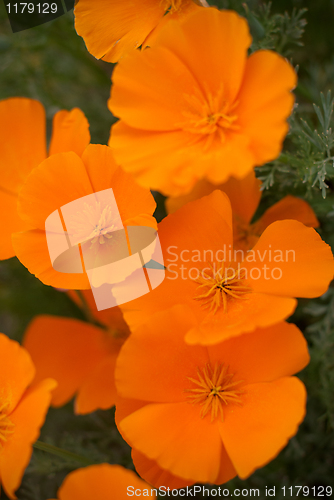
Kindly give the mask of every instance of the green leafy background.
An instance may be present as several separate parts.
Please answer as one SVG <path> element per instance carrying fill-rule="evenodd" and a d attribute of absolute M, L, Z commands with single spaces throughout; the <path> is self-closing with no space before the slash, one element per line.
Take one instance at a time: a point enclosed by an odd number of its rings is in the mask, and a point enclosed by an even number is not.
<path fill-rule="evenodd" d="M 297 105 L 290 121 L 291 127 L 280 158 L 258 169 L 257 174 L 264 183 L 263 199 L 256 217 L 268 207 L 289 193 L 302 197 L 312 205 L 321 223 L 319 231 L 323 239 L 334 247 L 334 218 L 333 167 L 334 143 L 331 89 L 334 81 L 334 0 L 275 0 L 272 6 L 259 1 L 222 0 L 211 3 L 223 8 L 233 8 L 248 19 L 253 37 L 252 51 L 263 48 L 276 50 L 289 59 L 298 70 L 299 82 L 296 91 Z M 15 34 L 11 32 L 4 5 L 0 1 L 0 99 L 15 96 L 24 96 L 40 100 L 46 108 L 50 136 L 52 115 L 60 109 L 82 108 L 89 121 L 93 143 L 106 144 L 111 124 L 116 121 L 107 108 L 113 65 L 98 61 L 89 55 L 81 38 L 75 34 L 72 12 L 47 24 Z M 301 300 L 292 320 L 302 329 L 309 343 L 312 361 L 300 375 L 309 390 L 307 416 L 298 433 L 276 459 L 245 481 L 237 479 L 230 481 L 224 488 L 260 489 L 264 498 L 265 487 L 276 487 L 276 499 L 284 498 L 282 486 L 334 486 L 334 291 L 333 286 L 323 297 L 313 300 Z M 62 408 L 50 410 L 40 440 L 78 455 L 82 458 L 60 457 L 36 448 L 18 493 L 19 500 L 43 500 L 56 497 L 56 491 L 67 473 L 89 462 L 103 462 L 118 463 L 133 469 L 129 448 L 119 435 L 114 423 L 114 410 L 99 411 L 87 416 L 74 416 L 72 402 Z M 20 340 L 29 321 L 37 314 L 51 314 L 85 319 L 82 313 L 66 295 L 40 283 L 15 259 L 0 263 L 0 330 L 12 338 Z M 159 220 L 165 215 L 163 197 L 157 194 L 158 208 L 156 214 Z M 2 491 L 1 498 L 7 498 Z"/>

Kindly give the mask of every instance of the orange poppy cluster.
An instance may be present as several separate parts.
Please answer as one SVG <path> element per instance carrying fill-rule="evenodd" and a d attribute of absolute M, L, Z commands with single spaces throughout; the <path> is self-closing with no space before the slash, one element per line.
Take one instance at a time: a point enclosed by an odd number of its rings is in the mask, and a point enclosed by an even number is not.
<path fill-rule="evenodd" d="M 22 347 L 0 334 L 0 478 L 7 495 L 14 498 L 49 404 L 58 407 L 74 398 L 77 415 L 116 406 L 116 422 L 121 435 L 130 444 L 135 468 L 148 485 L 132 472 L 107 463 L 78 470 L 68 476 L 58 492 L 58 500 L 126 498 L 128 486 L 141 491 L 150 486 L 180 488 L 199 482 L 221 484 L 237 475 L 244 479 L 273 459 L 296 432 L 305 415 L 306 389 L 295 375 L 309 363 L 307 344 L 299 328 L 284 321 L 295 311 L 298 297 L 313 298 L 325 293 L 334 275 L 333 253 L 315 229 L 320 225 L 308 202 L 288 195 L 253 222 L 261 197 L 261 186 L 252 169 L 278 157 L 288 128 L 287 119 L 293 109 L 296 75 L 291 65 L 275 52 L 264 50 L 248 55 L 251 39 L 247 22 L 234 12 L 209 8 L 204 0 L 133 0 L 131 7 L 119 0 L 80 0 L 75 7 L 75 25 L 93 56 L 117 63 L 108 107 L 120 119 L 112 128 L 108 146 L 90 144 L 89 124 L 81 110 L 60 111 L 54 116 L 51 142 L 47 153 L 44 109 L 38 101 L 16 97 L 0 102 L 0 206 L 2 210 L 0 259 L 15 257 L 44 284 L 66 290 L 70 298 L 87 313 L 91 321 L 49 316 L 36 316 L 26 330 Z M 165 280 L 154 290 L 119 307 L 98 312 L 86 273 L 61 273 L 53 268 L 48 249 L 45 221 L 54 211 L 75 200 L 112 187 L 123 226 L 157 226 L 166 268 Z M 101 231 L 103 214 L 86 215 L 93 229 L 91 245 L 111 251 Z M 167 195 L 167 215 L 158 226 L 153 215 L 156 206 L 150 188 Z"/>

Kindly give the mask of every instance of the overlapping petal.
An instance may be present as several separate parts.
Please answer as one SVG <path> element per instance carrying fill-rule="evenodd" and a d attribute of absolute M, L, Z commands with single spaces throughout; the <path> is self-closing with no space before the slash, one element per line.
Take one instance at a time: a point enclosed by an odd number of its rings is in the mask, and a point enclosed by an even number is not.
<path fill-rule="evenodd" d="M 286 60 L 271 51 L 260 51 L 247 59 L 247 53 L 251 40 L 246 20 L 232 11 L 220 11 L 214 8 L 199 9 L 178 21 L 169 21 L 160 32 L 150 49 L 134 53 L 120 62 L 114 73 L 113 86 L 109 107 L 120 120 L 112 129 L 109 143 L 114 150 L 116 159 L 127 171 L 132 172 L 142 185 L 162 192 L 167 195 L 177 196 L 188 193 L 199 179 L 205 178 L 216 185 L 225 182 L 232 175 L 239 179 L 246 177 L 255 165 L 259 165 L 278 156 L 288 126 L 286 120 L 292 109 L 294 100 L 290 91 L 296 86 L 296 74 Z M 134 81 L 133 74 L 140 75 Z"/>
<path fill-rule="evenodd" d="M 76 263 L 77 272 L 62 273 L 53 269 L 48 249 L 45 230 L 45 221 L 54 211 L 71 202 L 96 192 L 112 188 L 116 201 L 118 212 L 124 226 L 129 225 L 143 225 L 156 228 L 156 221 L 152 215 L 156 206 L 153 197 L 149 191 L 137 185 L 130 175 L 123 172 L 116 164 L 111 150 L 107 146 L 95 145 L 90 145 L 85 150 L 81 158 L 73 151 L 55 154 L 48 158 L 31 172 L 20 192 L 18 209 L 22 219 L 33 229 L 13 234 L 12 240 L 16 255 L 23 264 L 45 284 L 61 288 L 78 289 L 86 289 L 90 288 L 87 276 L 84 272 L 78 255 L 73 256 L 70 271 Z M 71 254 L 64 258 L 72 259 Z"/>
<path fill-rule="evenodd" d="M 149 294 L 121 306 L 130 328 L 135 330 L 156 312 L 166 310 L 177 304 L 188 305 L 198 324 L 190 328 L 186 335 L 186 341 L 192 344 L 213 344 L 259 327 L 266 327 L 289 317 L 293 312 L 297 303 L 294 297 L 315 297 L 324 293 L 333 277 L 334 263 L 330 247 L 324 243 L 314 229 L 295 221 L 278 221 L 268 226 L 253 250 L 232 249 L 231 210 L 227 196 L 218 190 L 201 199 L 191 202 L 167 217 L 159 225 L 159 233 L 167 269 L 165 281 Z M 229 273 L 235 273 L 235 279 L 240 281 L 225 291 L 225 280 Z"/>
<path fill-rule="evenodd" d="M 37 439 L 40 433 L 40 429 L 44 422 L 51 398 L 51 392 L 57 385 L 55 381 L 51 379 L 46 379 L 30 387 L 24 394 L 19 404 L 10 415 L 10 419 L 14 426 L 14 431 L 10 438 L 0 451 L 0 473 L 1 481 L 6 492 L 11 498 L 16 498 L 14 492 L 19 486 L 25 469 L 28 465 L 32 454 L 32 445 Z"/>
<path fill-rule="evenodd" d="M 20 98 L 11 98 L 0 102 L 0 131 L 2 139 L 0 149 L 0 169 L 1 173 L 0 188 L 0 206 L 2 214 L 0 225 L 1 234 L 0 259 L 6 259 L 14 256 L 15 252 L 12 245 L 11 237 L 13 233 L 24 231 L 30 227 L 27 219 L 22 220 L 18 213 L 17 196 L 20 189 L 33 169 L 39 165 L 47 156 L 46 143 L 45 111 L 41 103 L 32 99 Z M 53 122 L 53 128 L 49 154 L 69 151 L 74 151 L 81 154 L 90 141 L 89 125 L 83 113 L 78 108 L 71 111 L 61 111 L 55 114 Z"/>
<path fill-rule="evenodd" d="M 25 334 L 24 345 L 34 361 L 36 372 L 35 382 L 51 376 L 59 384 L 53 393 L 52 402 L 53 406 L 61 406 L 77 395 L 75 406 L 77 413 L 89 413 L 99 408 L 107 409 L 114 405 L 116 396 L 114 377 L 115 362 L 124 339 L 123 335 L 118 338 L 105 330 L 81 321 L 73 319 L 49 316 L 37 316 L 29 326 Z"/>
<path fill-rule="evenodd" d="M 90 500 L 93 498 L 97 500 L 108 500 L 114 498 L 120 500 L 126 500 L 129 495 L 128 487 L 132 488 L 142 495 L 145 495 L 145 490 L 150 491 L 149 485 L 145 483 L 132 471 L 118 465 L 100 464 L 75 470 L 66 477 L 58 492 L 57 496 L 59 500 L 72 500 L 76 498 L 83 500 Z M 153 500 L 157 497 L 154 492 L 150 496 Z"/>
<path fill-rule="evenodd" d="M 197 6 L 191 0 L 181 0 L 176 13 L 164 15 L 174 2 L 162 2 L 158 0 L 135 0 L 130 4 L 115 0 L 108 1 L 102 0 L 95 0 L 94 5 L 88 0 L 82 0 L 75 5 L 75 26 L 78 34 L 84 38 L 87 48 L 96 58 L 111 62 L 116 62 L 122 57 L 142 45 L 149 45 L 153 42 L 160 30 L 160 23 L 165 24 L 165 17 L 182 17 Z"/>
<path fill-rule="evenodd" d="M 177 488 L 197 482 L 208 482 L 219 484 L 232 478 L 236 473 L 242 478 L 249 476 L 255 469 L 264 465 L 273 459 L 296 431 L 305 414 L 305 388 L 299 380 L 289 376 L 307 366 L 309 359 L 306 341 L 297 327 L 283 322 L 271 327 L 256 330 L 250 335 L 243 335 L 220 343 L 212 347 L 186 345 L 183 339 L 190 316 L 187 308 L 177 306 L 170 310 L 157 314 L 128 338 L 118 358 L 116 372 L 116 384 L 119 395 L 117 402 L 116 422 L 123 437 L 133 448 L 133 459 L 141 475 L 157 487 L 165 480 Z M 231 400 L 221 402 L 223 414 L 203 413 L 204 400 L 196 400 L 211 372 L 202 372 L 207 366 L 220 370 L 225 366 L 228 374 L 226 383 L 222 377 L 219 388 L 212 379 L 207 391 L 221 391 L 222 396 L 235 392 Z M 158 328 L 163 348 L 157 349 Z M 193 383 L 196 378 L 202 381 L 202 385 Z"/>

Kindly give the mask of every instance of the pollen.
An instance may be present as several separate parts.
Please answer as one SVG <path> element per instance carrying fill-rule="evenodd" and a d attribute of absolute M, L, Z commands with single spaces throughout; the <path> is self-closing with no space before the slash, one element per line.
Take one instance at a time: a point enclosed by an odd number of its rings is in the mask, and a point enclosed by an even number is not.
<path fill-rule="evenodd" d="M 170 13 L 174 13 L 179 11 L 182 6 L 182 5 L 184 2 L 184 0 L 163 0 L 162 3 L 163 9 L 164 7 L 165 11 L 169 11 Z"/>
<path fill-rule="evenodd" d="M 91 244 L 91 249 L 96 243 L 103 245 L 107 240 L 112 238 L 112 232 L 117 230 L 116 216 L 114 214 L 113 208 L 108 205 L 102 208 L 100 202 L 95 202 L 95 205 L 84 204 L 84 209 L 82 212 L 78 212 L 72 219 L 70 229 L 70 233 L 81 242 L 89 240 Z"/>
<path fill-rule="evenodd" d="M 1 449 L 3 445 L 7 442 L 10 435 L 13 434 L 15 425 L 13 424 L 7 414 L 9 406 L 9 403 L 5 403 L 0 406 L 0 449 Z"/>
<path fill-rule="evenodd" d="M 246 284 L 245 275 L 245 270 L 240 269 L 236 270 L 225 265 L 223 261 L 220 268 L 217 272 L 214 264 L 208 264 L 208 267 L 202 270 L 199 275 L 194 281 L 200 285 L 196 288 L 204 292 L 194 297 L 194 299 L 202 301 L 202 305 L 210 310 L 213 314 L 222 309 L 226 313 L 228 309 L 228 302 L 241 299 L 247 299 L 247 295 L 253 290 Z"/>
<path fill-rule="evenodd" d="M 189 381 L 193 383 L 195 387 L 191 389 L 185 389 L 185 392 L 189 393 L 188 398 L 192 404 L 198 404 L 202 406 L 200 414 L 201 418 L 204 418 L 208 412 L 211 412 L 211 423 L 219 416 L 223 422 L 224 418 L 224 406 L 233 403 L 239 405 L 243 404 L 241 396 L 245 391 L 238 389 L 238 385 L 242 384 L 243 381 L 233 381 L 234 374 L 228 373 L 229 367 L 223 364 L 216 363 L 213 370 L 209 362 L 203 369 L 198 368 L 197 373 L 198 379 L 187 377 Z"/>
<path fill-rule="evenodd" d="M 207 135 L 210 146 L 215 137 L 221 143 L 225 143 L 227 131 L 236 131 L 240 128 L 237 123 L 238 117 L 235 111 L 238 105 L 237 101 L 231 104 L 223 98 L 223 90 L 222 88 L 214 95 L 207 90 L 203 95 L 197 88 L 192 95 L 183 95 L 186 108 L 183 113 L 186 120 L 179 125 L 186 131 L 196 134 Z"/>

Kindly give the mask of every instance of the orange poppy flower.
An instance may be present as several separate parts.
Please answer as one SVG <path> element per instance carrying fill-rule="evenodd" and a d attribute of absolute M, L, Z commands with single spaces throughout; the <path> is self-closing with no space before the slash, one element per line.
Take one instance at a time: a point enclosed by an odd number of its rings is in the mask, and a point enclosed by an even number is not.
<path fill-rule="evenodd" d="M 151 488 L 132 471 L 118 465 L 101 464 L 78 469 L 70 473 L 65 479 L 57 494 L 58 500 L 73 500 L 77 499 L 84 500 L 110 500 L 114 499 L 121 500 L 126 500 L 131 496 L 148 496 L 154 500 L 156 496 L 154 492 L 151 493 Z"/>
<path fill-rule="evenodd" d="M 121 306 L 125 318 L 132 332 L 153 314 L 179 304 L 187 305 L 197 318 L 198 324 L 186 333 L 186 341 L 190 343 L 213 344 L 232 336 L 251 331 L 257 327 L 265 327 L 285 319 L 293 313 L 297 303 L 295 297 L 314 297 L 322 295 L 327 289 L 334 272 L 334 261 L 330 247 L 323 242 L 315 230 L 293 220 L 276 221 L 266 228 L 253 249 L 246 252 L 233 249 L 233 233 L 231 207 L 227 195 L 217 190 L 206 197 L 187 204 L 173 214 L 166 217 L 159 225 L 158 231 L 167 270 L 164 282 L 148 294 Z"/>
<path fill-rule="evenodd" d="M 294 100 L 291 90 L 296 86 L 296 75 L 290 64 L 283 58 L 272 51 L 263 50 L 253 53 L 248 59 L 247 52 L 252 40 L 246 20 L 233 11 L 220 11 L 214 8 L 202 8 L 178 22 L 169 21 L 157 38 L 156 42 L 152 48 L 132 54 L 120 62 L 113 73 L 113 85 L 108 108 L 121 120 L 112 127 L 110 141 L 116 159 L 126 171 L 132 172 L 142 185 L 162 192 L 167 195 L 176 196 L 189 192 L 200 178 L 205 178 L 216 185 L 224 182 L 232 175 L 238 178 L 244 178 L 255 165 L 261 165 L 277 157 L 281 150 L 283 140 L 288 130 L 287 118 L 291 112 Z"/>
<path fill-rule="evenodd" d="M 303 223 L 307 226 L 316 228 L 319 227 L 319 222 L 314 212 L 309 204 L 300 198 L 289 195 L 283 198 L 278 202 L 271 206 L 256 222 L 252 223 L 251 222 L 261 200 L 261 181 L 255 177 L 254 171 L 251 171 L 245 178 L 241 179 L 230 177 L 228 181 L 218 186 L 216 186 L 205 180 L 200 180 L 189 194 L 183 196 L 167 199 L 166 204 L 167 213 L 173 213 L 179 208 L 191 201 L 198 199 L 211 193 L 218 188 L 227 194 L 230 200 L 232 208 L 233 222 L 234 231 L 233 238 L 234 248 L 239 248 L 246 251 L 255 245 L 263 231 L 272 223 L 278 220 L 293 219 Z"/>
<path fill-rule="evenodd" d="M 58 407 L 63 405 L 72 399 L 76 394 L 75 409 L 76 414 L 84 414 L 92 412 L 98 409 L 108 409 L 115 404 L 116 392 L 114 380 L 115 363 L 120 349 L 130 332 L 118 307 L 111 308 L 106 311 L 98 312 L 94 303 L 92 292 L 87 290 L 83 292 L 97 317 L 103 315 L 105 328 L 96 326 L 74 319 L 51 316 L 38 316 L 31 322 L 26 331 L 23 344 L 29 353 L 36 368 L 35 382 L 39 382 L 47 377 L 51 377 L 57 381 L 58 385 L 52 395 L 52 405 Z"/>
<path fill-rule="evenodd" d="M 164 471 L 175 485 L 180 481 L 222 484 L 236 475 L 244 479 L 274 458 L 296 432 L 305 414 L 306 392 L 303 383 L 292 375 L 306 366 L 309 360 L 306 340 L 295 325 L 282 322 L 270 327 L 256 330 L 250 335 L 244 335 L 227 340 L 213 347 L 186 345 L 183 337 L 196 322 L 188 310 L 179 305 L 170 310 L 156 314 L 151 320 L 131 335 L 124 345 L 116 364 L 116 385 L 119 396 L 116 405 L 116 418 L 118 427 L 123 437 L 135 450 L 135 463 L 144 479 L 158 486 Z M 148 463 L 152 468 L 145 474 Z"/>
<path fill-rule="evenodd" d="M 11 340 L 5 334 L 0 334 L 0 467 L 0 481 L 7 495 L 11 498 L 16 498 L 15 493 L 20 484 L 24 471 L 30 460 L 32 453 L 32 445 L 38 438 L 40 429 L 43 424 L 50 403 L 51 393 L 57 383 L 51 379 L 43 380 L 38 383 L 31 384 L 34 378 L 35 369 L 28 352 L 16 342 Z"/>
<path fill-rule="evenodd" d="M 122 225 L 144 225 L 156 228 L 156 222 L 152 215 L 156 206 L 153 197 L 149 191 L 137 185 L 133 178 L 116 165 L 111 149 L 107 146 L 95 145 L 88 145 L 81 157 L 73 152 L 61 153 L 52 155 L 32 171 L 20 191 L 18 206 L 19 214 L 29 227 L 28 230 L 13 234 L 12 239 L 16 255 L 29 271 L 46 284 L 60 288 L 69 289 L 89 289 L 90 285 L 78 253 L 80 269 L 76 272 L 59 272 L 53 268 L 49 253 L 45 229 L 46 219 L 55 211 L 61 207 L 80 198 L 112 188 L 116 201 L 119 214 L 110 213 L 111 219 L 117 215 Z M 77 219 L 73 219 L 79 234 L 81 227 L 95 229 L 87 241 L 93 252 L 101 253 L 110 249 L 109 243 L 114 241 L 95 234 L 101 224 L 105 224 L 105 209 L 96 202 L 95 211 L 88 212 L 90 206 L 78 214 Z M 102 230 L 107 233 L 107 227 Z M 73 248 L 77 251 L 77 244 Z"/>
<path fill-rule="evenodd" d="M 0 244 L 0 259 L 7 259 L 15 255 L 12 245 L 11 237 L 12 233 L 26 230 L 29 226 L 26 221 L 22 220 L 17 213 L 17 199 L 18 193 L 32 169 L 37 166 L 47 157 L 46 138 L 46 125 L 45 110 L 40 102 L 25 98 L 10 98 L 0 102 L 0 133 L 1 137 L 0 148 L 1 163 L 0 168 L 0 205 L 1 215 L 0 224 L 1 235 Z M 49 154 L 69 151 L 73 151 L 81 155 L 90 141 L 89 124 L 83 113 L 78 108 L 71 111 L 60 111 L 53 117 L 53 127 L 51 141 L 49 149 Z"/>
<path fill-rule="evenodd" d="M 110 62 L 116 62 L 126 54 L 141 46 L 147 45 L 151 39 L 169 19 L 179 19 L 195 9 L 201 4 L 206 5 L 205 0 L 133 0 L 130 4 L 121 0 L 94 0 L 94 4 L 89 0 L 81 0 L 75 4 L 75 27 L 78 34 L 82 36 L 90 53 L 97 58 Z"/>

